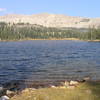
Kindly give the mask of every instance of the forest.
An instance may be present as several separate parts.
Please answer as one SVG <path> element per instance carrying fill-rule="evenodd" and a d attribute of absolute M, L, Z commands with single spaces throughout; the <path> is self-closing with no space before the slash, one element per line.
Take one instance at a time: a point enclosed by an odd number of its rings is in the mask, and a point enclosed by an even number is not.
<path fill-rule="evenodd" d="M 82 40 L 95 40 L 100 39 L 100 28 L 97 28 L 99 29 L 92 27 L 93 28 L 83 29 L 65 28 L 59 28 L 49 27 L 45 27 L 40 25 L 25 23 L 27 24 L 23 23 L 19 23 L 15 24 L 16 23 L 10 23 L 0 22 L 0 40 L 15 40 L 30 39 L 50 39 L 54 38 L 58 39 L 69 38 L 76 38 Z"/>

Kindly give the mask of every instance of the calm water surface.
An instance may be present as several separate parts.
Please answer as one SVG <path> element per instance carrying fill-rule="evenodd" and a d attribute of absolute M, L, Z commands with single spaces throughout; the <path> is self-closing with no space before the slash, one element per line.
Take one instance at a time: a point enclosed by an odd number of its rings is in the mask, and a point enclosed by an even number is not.
<path fill-rule="evenodd" d="M 35 41 L 31 41 L 11 42 L 0 42 L 0 83 L 3 83 L 8 82 L 14 80 L 31 80 L 35 81 L 40 80 L 46 80 L 50 81 L 70 79 L 80 79 L 86 76 L 90 76 L 93 80 L 100 80 L 100 42 L 84 42 L 80 41 L 62 40 L 37 40 Z"/>

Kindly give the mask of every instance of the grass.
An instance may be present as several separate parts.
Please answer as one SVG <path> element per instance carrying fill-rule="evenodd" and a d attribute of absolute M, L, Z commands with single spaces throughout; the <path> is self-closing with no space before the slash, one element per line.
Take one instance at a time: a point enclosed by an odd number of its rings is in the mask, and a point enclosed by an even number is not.
<path fill-rule="evenodd" d="M 22 92 L 22 93 L 11 98 L 11 100 L 100 100 L 100 83 L 92 82 L 88 82 L 84 83 L 81 83 L 76 87 L 74 89 L 60 88 L 49 88 L 35 89 L 37 90 L 31 89 L 27 89 L 23 91 Z"/>
<path fill-rule="evenodd" d="M 71 40 L 76 41 L 74 40 L 79 41 L 85 41 L 92 42 L 90 41 L 95 42 L 100 42 L 100 39 L 90 40 L 85 39 L 73 38 L 52 38 L 44 39 L 40 39 L 36 38 L 38 39 L 30 38 L 23 38 L 25 39 L 20 39 L 8 40 L 0 40 L 0 42 L 3 41 L 21 41 L 34 40 Z"/>

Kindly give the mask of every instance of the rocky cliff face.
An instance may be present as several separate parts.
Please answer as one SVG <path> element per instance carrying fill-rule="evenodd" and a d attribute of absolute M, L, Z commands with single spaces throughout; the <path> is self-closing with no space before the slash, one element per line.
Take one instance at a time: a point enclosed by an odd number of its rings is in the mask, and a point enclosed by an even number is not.
<path fill-rule="evenodd" d="M 14 14 L 10 15 L 0 16 L 0 21 L 9 23 L 9 22 L 12 23 L 26 23 L 35 24 L 42 25 L 48 27 L 61 27 L 59 28 L 63 27 L 67 27 L 78 28 L 83 28 L 94 27 L 92 26 L 97 27 L 99 27 L 100 25 L 100 18 L 92 18 L 76 17 L 68 16 L 57 14 L 53 14 L 41 13 L 43 14 L 28 15 L 16 15 Z"/>

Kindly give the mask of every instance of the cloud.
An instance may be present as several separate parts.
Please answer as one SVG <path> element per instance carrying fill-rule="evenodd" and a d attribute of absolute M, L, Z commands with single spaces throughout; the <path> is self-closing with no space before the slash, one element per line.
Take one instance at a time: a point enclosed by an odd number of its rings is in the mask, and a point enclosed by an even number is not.
<path fill-rule="evenodd" d="M 2 12 L 6 11 L 6 8 L 0 8 L 0 12 Z"/>

